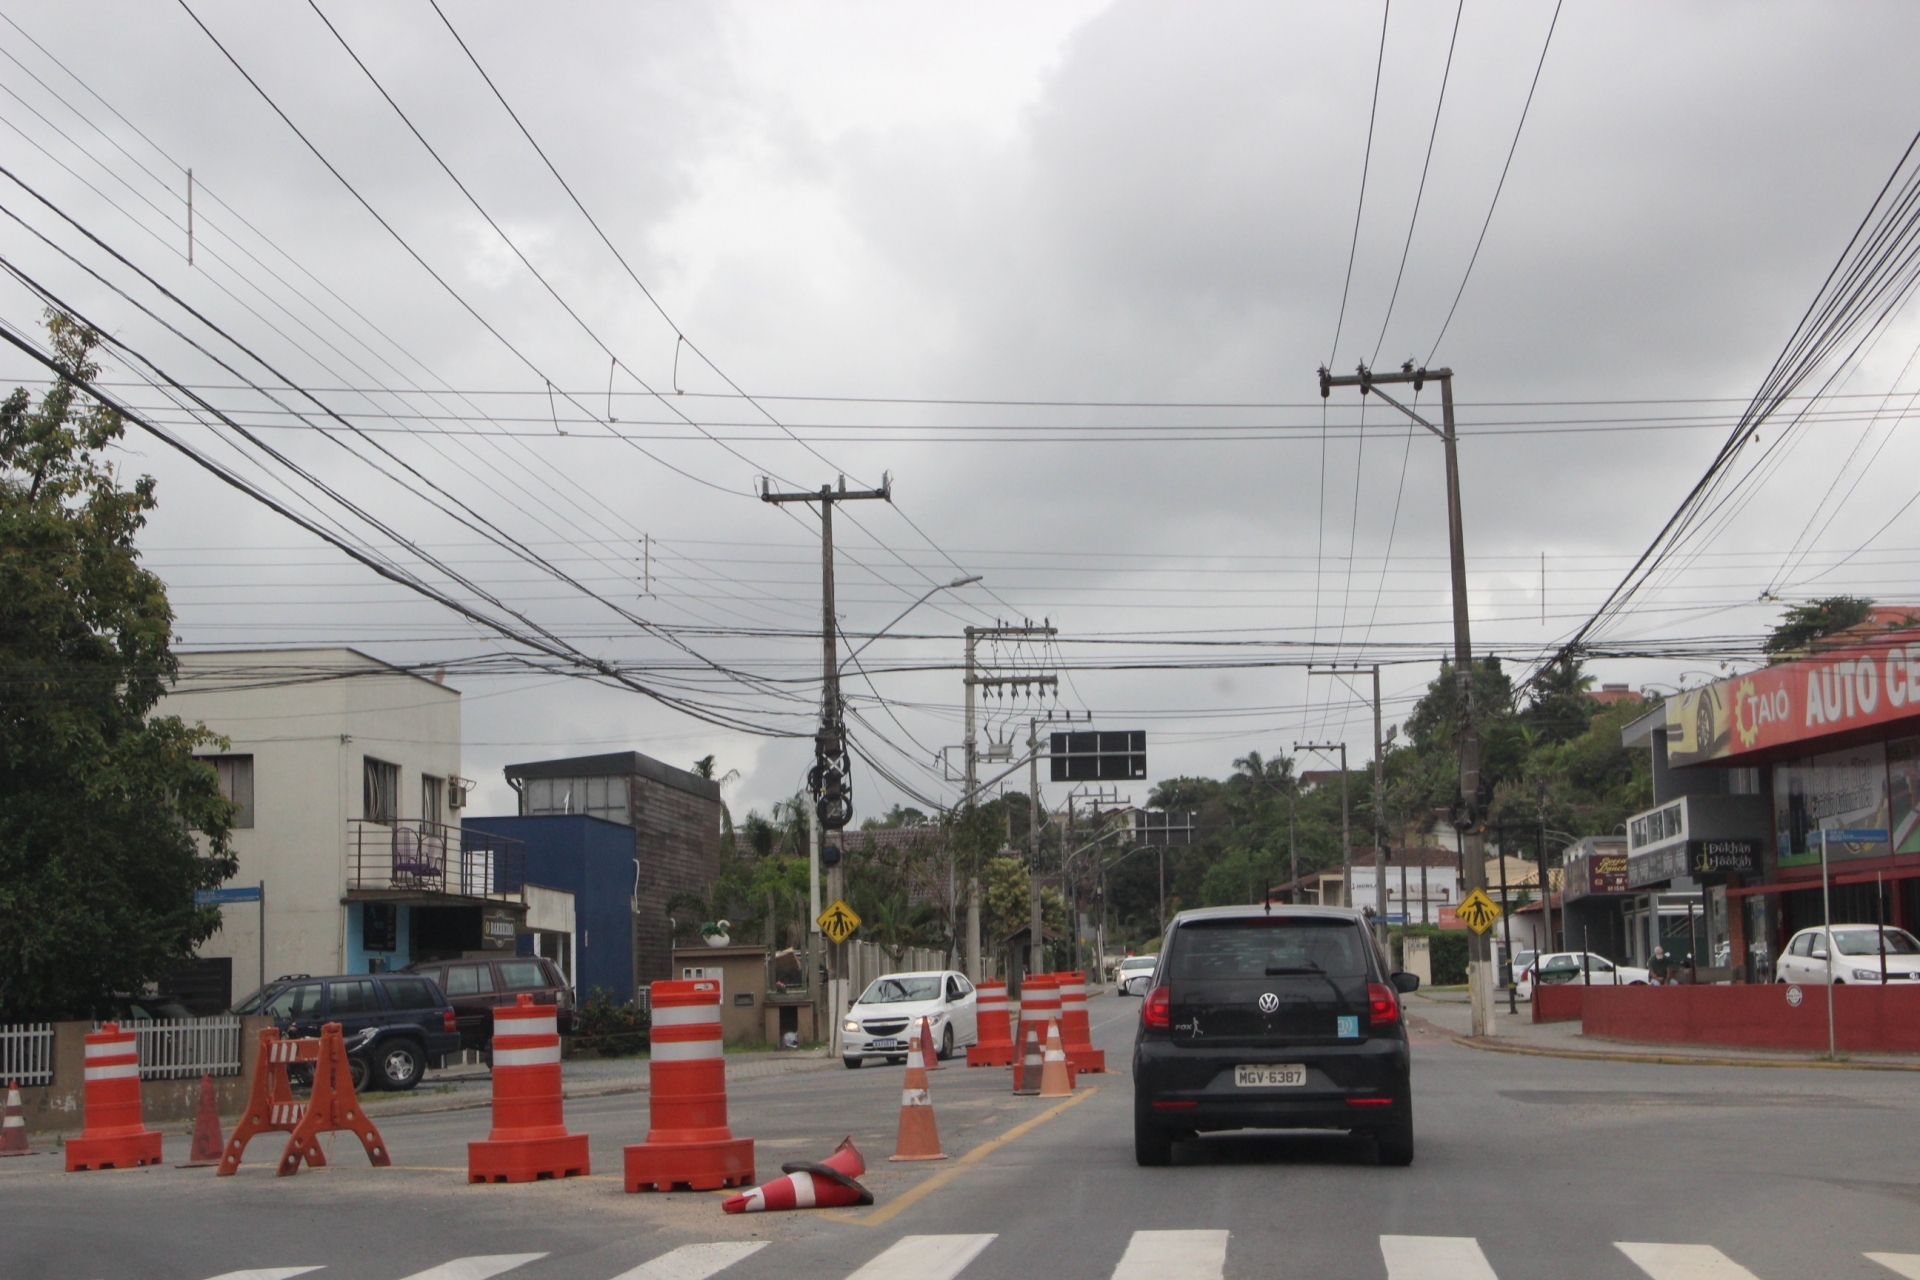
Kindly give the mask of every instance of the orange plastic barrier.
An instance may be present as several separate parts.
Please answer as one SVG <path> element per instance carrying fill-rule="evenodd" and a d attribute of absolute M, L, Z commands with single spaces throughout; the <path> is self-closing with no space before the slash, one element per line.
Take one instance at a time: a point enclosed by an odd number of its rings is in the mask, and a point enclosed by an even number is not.
<path fill-rule="evenodd" d="M 275 1028 L 262 1028 L 255 1072 L 245 1113 L 227 1144 L 216 1176 L 234 1175 L 251 1138 L 262 1132 L 287 1132 L 290 1136 L 278 1164 L 277 1177 L 297 1174 L 303 1159 L 310 1167 L 323 1167 L 327 1162 L 317 1135 L 345 1130 L 359 1137 L 373 1167 L 388 1167 L 391 1162 L 382 1137 L 357 1103 L 340 1023 L 326 1023 L 318 1039 L 283 1039 Z M 312 1063 L 313 1083 L 308 1103 L 295 1101 L 288 1076 L 289 1063 Z"/>
<path fill-rule="evenodd" d="M 967 1065 L 971 1067 L 1012 1065 L 1015 1061 L 1017 1052 L 1009 1019 L 1006 984 L 1001 982 L 981 982 L 977 988 L 977 1044 L 967 1047 Z"/>
<path fill-rule="evenodd" d="M 728 1126 L 725 1069 L 719 1011 L 720 989 L 716 979 L 653 982 L 651 989 L 650 1129 L 645 1143 L 624 1147 L 626 1191 L 672 1190 L 678 1185 L 701 1191 L 746 1186 L 754 1181 L 753 1140 L 733 1138 Z"/>
<path fill-rule="evenodd" d="M 1103 1073 L 1105 1069 L 1104 1051 L 1093 1046 L 1090 1039 L 1090 1028 L 1087 1009 L 1085 975 L 1077 970 L 1053 974 L 1061 999 L 1061 1028 L 1064 1051 L 1077 1072 Z"/>
<path fill-rule="evenodd" d="M 521 993 L 514 1006 L 495 1007 L 492 1047 L 493 1126 L 486 1141 L 469 1143 L 469 1180 L 473 1183 L 522 1182 L 590 1174 L 588 1135 L 569 1135 L 564 1124 L 559 1040 L 555 1006 L 535 1004 L 531 994 Z"/>
<path fill-rule="evenodd" d="M 99 1031 L 85 1036 L 84 1099 L 84 1133 L 65 1145 L 65 1170 L 70 1171 L 134 1167 L 161 1162 L 162 1134 L 144 1127 L 136 1038 L 132 1030 L 122 1031 L 118 1023 L 106 1022 Z"/>

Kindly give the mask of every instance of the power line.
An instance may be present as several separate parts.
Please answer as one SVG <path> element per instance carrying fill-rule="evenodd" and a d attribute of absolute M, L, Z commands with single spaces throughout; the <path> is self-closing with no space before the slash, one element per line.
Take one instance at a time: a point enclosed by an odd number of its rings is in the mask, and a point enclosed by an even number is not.
<path fill-rule="evenodd" d="M 1456 11 L 1428 142 L 1402 255 L 1374 351 L 1369 360 L 1370 365 L 1376 363 L 1388 329 L 1404 274 L 1416 228 L 1443 108 L 1465 0 L 1457 0 Z"/>
<path fill-rule="evenodd" d="M 1343 283 L 1343 289 L 1333 342 L 1327 362 L 1328 367 L 1333 367 L 1343 326 L 1355 261 L 1370 167 L 1370 156 L 1376 120 L 1391 0 L 1383 0 L 1381 29 L 1376 64 L 1376 74 L 1372 94 L 1360 185 L 1348 262 Z"/>

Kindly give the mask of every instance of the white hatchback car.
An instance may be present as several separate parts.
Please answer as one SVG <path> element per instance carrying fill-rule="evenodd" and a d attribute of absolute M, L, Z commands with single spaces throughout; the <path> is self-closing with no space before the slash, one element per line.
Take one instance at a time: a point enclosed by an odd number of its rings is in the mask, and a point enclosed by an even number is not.
<path fill-rule="evenodd" d="M 1828 930 L 1817 927 L 1798 931 L 1778 959 L 1775 970 L 1777 983 L 1824 985 L 1831 979 L 1836 984 L 1881 982 L 1881 939 L 1874 925 L 1838 925 Z M 1889 983 L 1920 981 L 1920 942 L 1903 929 L 1888 927 L 1884 930 L 1886 979 Z M 1825 935 L 1831 934 L 1832 949 Z"/>
<path fill-rule="evenodd" d="M 950 1058 L 955 1051 L 977 1043 L 977 992 L 965 976 L 955 971 L 928 971 L 885 975 L 875 980 L 849 1009 L 842 1027 L 843 1062 L 850 1069 L 858 1069 L 867 1057 L 878 1057 L 904 1064 L 913 1031 L 922 1017 L 927 1018 L 939 1058 Z"/>
<path fill-rule="evenodd" d="M 1144 996 L 1150 986 L 1153 973 L 1158 963 L 1158 955 L 1129 956 L 1121 961 L 1116 971 L 1117 994 L 1123 996 Z"/>
<path fill-rule="evenodd" d="M 1590 953 L 1546 953 L 1525 964 L 1516 978 L 1516 998 L 1530 1001 L 1537 976 L 1543 974 L 1545 985 L 1589 983 L 1596 985 L 1647 985 L 1651 979 L 1648 969 L 1618 964 L 1602 956 Z"/>

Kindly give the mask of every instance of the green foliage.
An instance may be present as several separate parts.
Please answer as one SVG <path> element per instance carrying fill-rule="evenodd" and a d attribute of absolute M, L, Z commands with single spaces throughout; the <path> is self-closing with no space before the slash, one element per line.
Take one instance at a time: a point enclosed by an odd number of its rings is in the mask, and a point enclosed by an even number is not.
<path fill-rule="evenodd" d="M 1799 655 L 1814 641 L 1866 621 L 1874 603 L 1873 599 L 1844 595 L 1839 595 L 1788 607 L 1779 623 L 1762 647 L 1778 662 Z"/>
<path fill-rule="evenodd" d="M 590 990 L 579 1011 L 578 1030 L 570 1041 L 570 1047 L 593 1050 L 600 1056 L 610 1057 L 627 1056 L 646 1051 L 649 1041 L 650 1022 L 646 1014 L 630 1004 L 615 1004 L 612 992 L 605 988 L 595 987 Z"/>
<path fill-rule="evenodd" d="M 106 1006 L 114 994 L 135 992 L 182 962 L 219 927 L 219 910 L 194 906 L 193 890 L 215 887 L 237 869 L 227 843 L 233 808 L 220 796 L 214 770 L 192 754 L 219 739 L 174 717 L 148 717 L 178 668 L 170 649 L 173 616 L 161 580 L 140 567 L 133 540 L 156 502 L 150 476 L 124 489 L 105 454 L 124 433 L 120 417 L 61 383 L 47 390 L 36 405 L 19 389 L 0 404 L 0 661 L 6 673 L 0 727 L 0 1022 L 82 1017 Z M 93 335 L 52 314 L 47 323 L 56 354 L 78 376 L 91 379 Z"/>

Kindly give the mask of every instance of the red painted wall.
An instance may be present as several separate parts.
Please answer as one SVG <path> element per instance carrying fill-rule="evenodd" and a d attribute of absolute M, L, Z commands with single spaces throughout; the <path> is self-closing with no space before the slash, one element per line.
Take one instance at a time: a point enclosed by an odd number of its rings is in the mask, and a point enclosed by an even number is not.
<path fill-rule="evenodd" d="M 1789 987 L 1777 984 L 1748 986 L 1592 987 L 1585 990 L 1582 1018 L 1584 1035 L 1624 1040 L 1825 1052 L 1828 1047 L 1827 988 L 1811 985 L 1802 987 L 1798 1008 L 1788 1002 Z M 1892 987 L 1842 985 L 1833 989 L 1836 1039 L 1840 1051 L 1864 1053 L 1920 1053 L 1920 986 Z"/>
<path fill-rule="evenodd" d="M 1536 986 L 1532 1002 L 1532 1022 L 1537 1023 L 1574 1021 L 1583 1019 L 1583 993 L 1593 989 L 1588 984 L 1574 983 Z"/>

